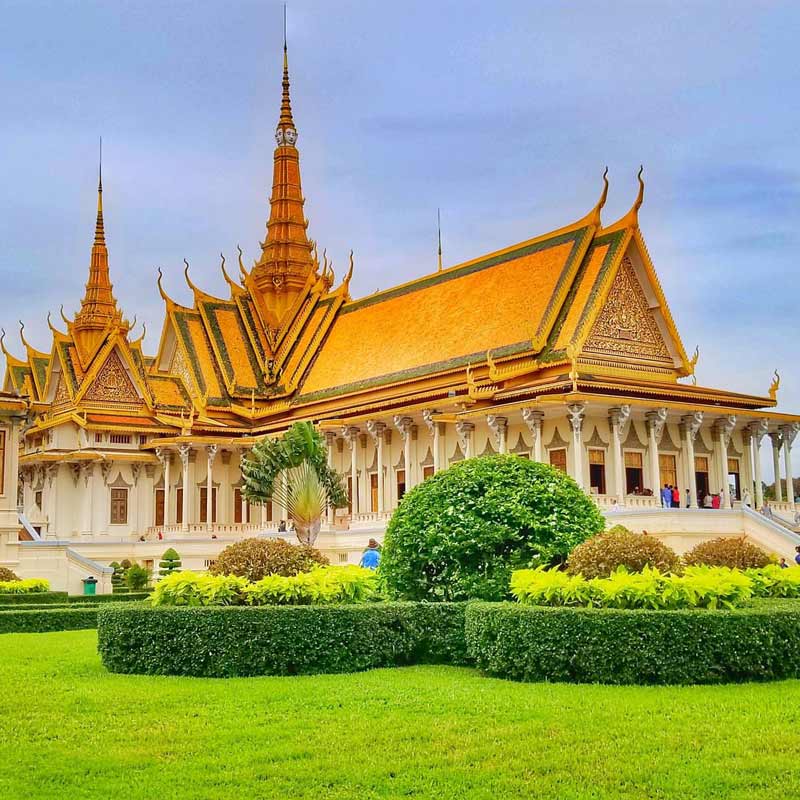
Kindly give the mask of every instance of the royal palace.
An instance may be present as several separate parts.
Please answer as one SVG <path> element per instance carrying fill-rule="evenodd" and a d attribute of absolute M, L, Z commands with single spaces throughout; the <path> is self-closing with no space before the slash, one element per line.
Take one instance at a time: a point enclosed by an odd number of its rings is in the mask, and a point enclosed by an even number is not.
<path fill-rule="evenodd" d="M 645 183 L 627 214 L 614 222 L 602 219 L 609 182 L 588 212 L 566 226 L 358 300 L 349 293 L 354 263 L 339 277 L 308 234 L 286 53 L 267 231 L 255 263 L 221 264 L 228 296 L 214 297 L 195 285 L 186 265 L 187 303 L 169 296 L 158 281 L 165 316 L 157 347 L 146 352 L 112 290 L 100 181 L 95 232 L 85 293 L 76 314 L 49 321 L 53 341 L 39 350 L 21 333 L 21 345 L 2 340 L 7 365 L 0 400 L 0 562 L 25 576 L 49 577 L 54 587 L 78 591 L 80 580 L 92 573 L 107 587 L 110 561 L 128 558 L 152 566 L 169 544 L 179 549 L 185 566 L 202 569 L 232 540 L 257 534 L 274 535 L 286 512 L 275 504 L 250 508 L 242 496 L 240 462 L 258 438 L 283 431 L 296 420 L 313 420 L 327 436 L 331 464 L 346 477 L 351 505 L 329 515 L 318 544 L 337 563 L 356 561 L 367 538 L 379 535 L 405 491 L 458 460 L 491 453 L 511 453 L 551 464 L 569 473 L 609 515 L 619 515 L 631 528 L 669 537 L 679 551 L 704 535 L 744 534 L 787 556 L 795 547 L 791 457 L 800 417 L 776 412 L 779 376 L 763 397 L 698 386 L 694 376 L 699 351 L 686 352 L 638 225 Z M 660 490 L 666 484 L 680 488 L 680 509 L 662 510 Z M 763 485 L 775 483 L 770 515 L 764 515 Z M 720 510 L 699 509 L 708 493 L 721 494 Z"/>

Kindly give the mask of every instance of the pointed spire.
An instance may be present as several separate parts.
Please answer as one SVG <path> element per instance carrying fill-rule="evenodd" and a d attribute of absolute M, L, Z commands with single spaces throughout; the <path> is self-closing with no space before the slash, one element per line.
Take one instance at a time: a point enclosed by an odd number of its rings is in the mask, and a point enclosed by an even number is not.
<path fill-rule="evenodd" d="M 441 219 L 440 210 L 441 209 L 437 208 L 437 217 L 438 239 L 438 271 L 441 272 L 443 268 L 442 263 L 442 251 L 441 228 Z"/>
<path fill-rule="evenodd" d="M 72 327 L 77 342 L 83 349 L 83 355 L 88 355 L 95 348 L 97 337 L 110 323 L 122 323 L 121 313 L 117 307 L 110 278 L 104 227 L 102 173 L 102 140 L 101 138 L 98 177 L 97 215 L 94 240 L 91 252 L 89 274 L 84 297 Z"/>
<path fill-rule="evenodd" d="M 248 278 L 259 290 L 270 325 L 275 327 L 306 286 L 316 267 L 312 253 L 313 246 L 307 235 L 307 221 L 304 214 L 299 159 L 299 153 L 296 147 L 297 133 L 291 110 L 288 65 L 288 47 L 284 36 L 282 95 L 280 114 L 275 136 L 277 145 L 274 152 L 273 184 L 270 199 L 270 215 L 267 224 L 267 236 L 262 245 L 262 252 Z"/>

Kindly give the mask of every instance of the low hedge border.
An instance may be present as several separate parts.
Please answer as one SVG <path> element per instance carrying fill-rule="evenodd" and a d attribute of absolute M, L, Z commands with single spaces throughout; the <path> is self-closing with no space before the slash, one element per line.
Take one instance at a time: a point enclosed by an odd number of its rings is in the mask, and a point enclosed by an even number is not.
<path fill-rule="evenodd" d="M 111 672 L 216 677 L 354 672 L 372 668 L 426 663 L 467 664 L 464 634 L 465 603 L 369 603 L 350 605 L 235 607 L 231 606 L 187 607 L 105 606 L 98 610 L 98 648 L 104 664 Z"/>
<path fill-rule="evenodd" d="M 80 603 L 97 604 L 111 602 L 117 602 L 140 601 L 150 598 L 150 592 L 132 592 L 125 594 L 118 594 L 118 593 L 98 595 L 70 595 L 68 598 L 69 603 L 82 604 Z"/>
<path fill-rule="evenodd" d="M 64 607 L 32 610 L 24 609 L 0 612 L 0 634 L 7 633 L 36 633 L 96 628 L 97 624 L 97 607 L 86 606 L 72 608 Z"/>
<path fill-rule="evenodd" d="M 68 596 L 66 592 L 31 592 L 29 593 L 0 593 L 0 604 L 6 605 L 45 604 L 60 604 L 68 602 Z"/>
<path fill-rule="evenodd" d="M 470 603 L 466 612 L 465 634 L 468 654 L 486 674 L 525 681 L 557 681 L 617 684 L 702 684 L 800 677 L 800 601 L 765 601 L 737 610 L 687 610 L 665 611 L 536 607 L 509 603 Z"/>

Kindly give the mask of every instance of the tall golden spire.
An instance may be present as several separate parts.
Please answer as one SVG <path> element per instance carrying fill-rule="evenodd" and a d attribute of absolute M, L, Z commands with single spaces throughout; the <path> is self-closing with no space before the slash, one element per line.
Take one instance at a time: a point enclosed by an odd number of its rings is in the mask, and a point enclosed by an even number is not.
<path fill-rule="evenodd" d="M 275 140 L 273 181 L 266 240 L 262 243 L 262 253 L 249 276 L 264 302 L 262 308 L 268 317 L 271 325 L 277 327 L 281 319 L 316 271 L 316 264 L 312 254 L 313 246 L 307 236 L 307 221 L 303 213 L 304 199 L 302 193 L 299 159 L 296 143 L 298 136 L 291 109 L 287 43 L 284 36 L 282 95 L 279 118 L 276 128 Z"/>
<path fill-rule="evenodd" d="M 76 342 L 84 353 L 94 350 L 97 337 L 111 322 L 122 322 L 121 314 L 117 307 L 109 274 L 108 255 L 105 238 L 103 212 L 102 161 L 102 140 L 101 138 L 98 186 L 97 213 L 94 242 L 92 246 L 88 280 L 85 287 L 85 294 L 81 302 L 81 308 L 76 314 L 72 329 Z"/>

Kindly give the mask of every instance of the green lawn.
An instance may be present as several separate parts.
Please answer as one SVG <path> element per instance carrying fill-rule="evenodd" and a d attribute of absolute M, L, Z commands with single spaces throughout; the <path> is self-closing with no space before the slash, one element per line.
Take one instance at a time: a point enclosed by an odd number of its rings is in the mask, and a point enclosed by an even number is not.
<path fill-rule="evenodd" d="M 797 754 L 800 750 L 800 682 L 721 687 L 642 688 L 518 684 L 485 678 L 470 669 L 425 667 L 374 671 L 355 675 L 289 678 L 203 679 L 116 676 L 105 673 L 96 654 L 96 631 L 0 635 L 0 799 L 45 798 L 124 800 L 303 798 L 485 798 L 491 800 L 510 798 L 781 798 L 798 798 Z"/>

